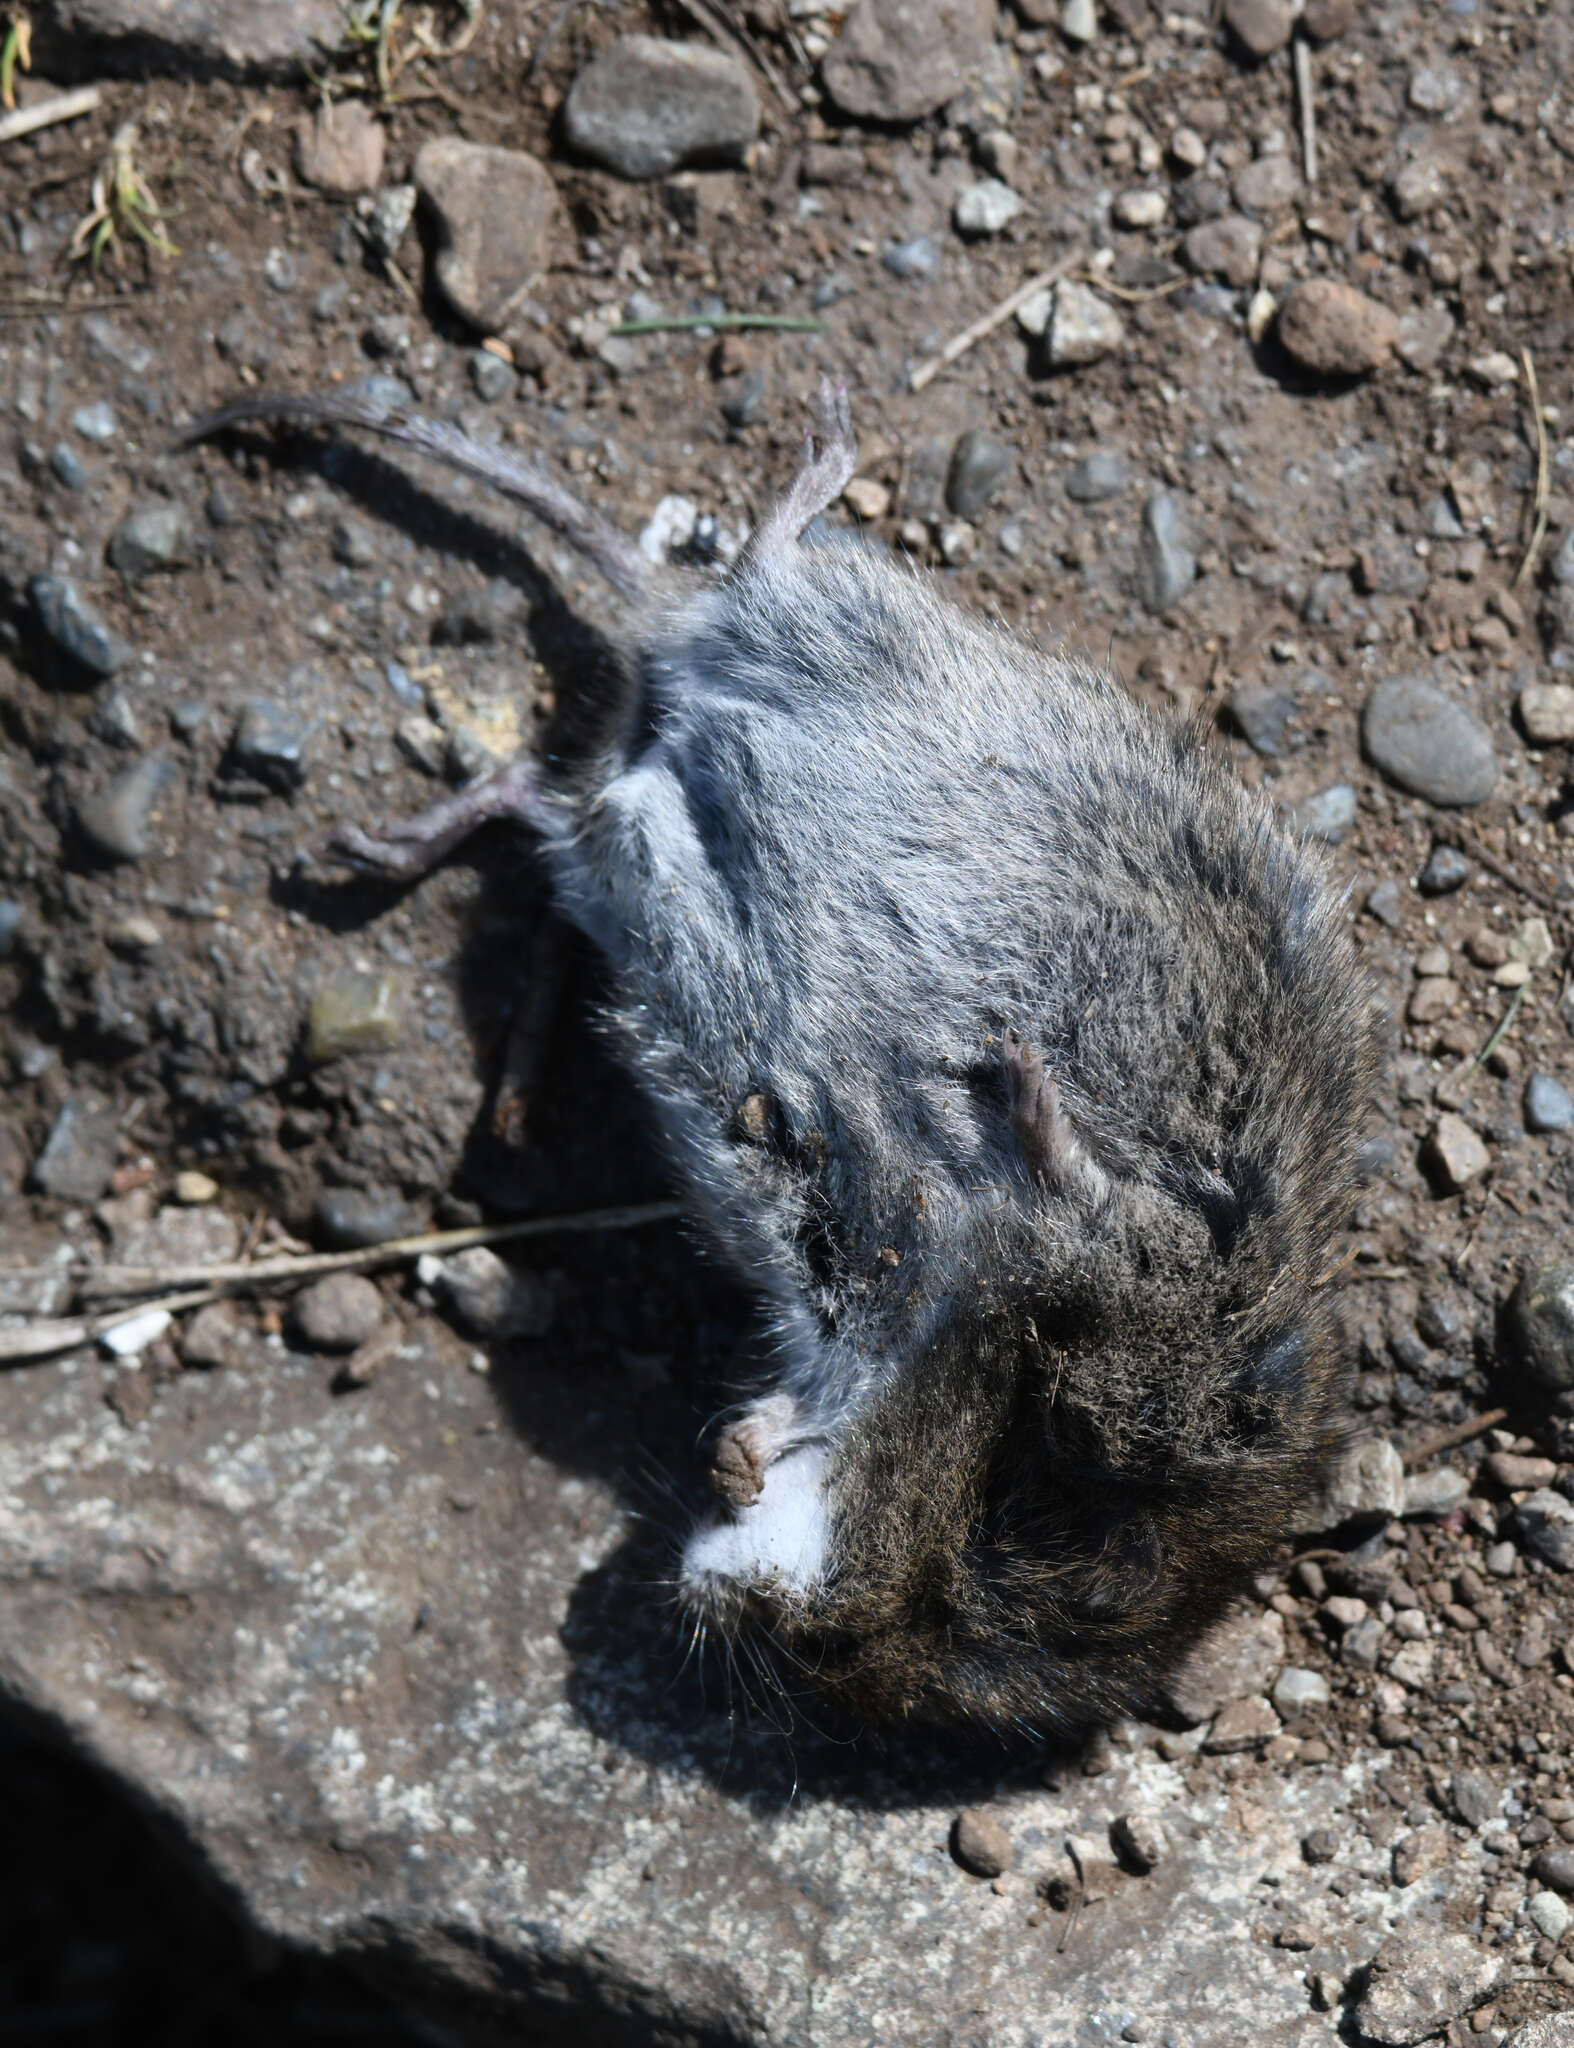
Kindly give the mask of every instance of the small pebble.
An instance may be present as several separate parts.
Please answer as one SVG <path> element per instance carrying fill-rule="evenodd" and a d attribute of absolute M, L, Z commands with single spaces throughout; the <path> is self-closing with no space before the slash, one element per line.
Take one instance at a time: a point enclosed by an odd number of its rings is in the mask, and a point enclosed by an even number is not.
<path fill-rule="evenodd" d="M 1544 1072 L 1530 1075 L 1526 1083 L 1523 1101 L 1524 1115 L 1527 1128 L 1536 1133 L 1560 1132 L 1574 1127 L 1574 1098 L 1562 1082 Z"/>
<path fill-rule="evenodd" d="M 1048 359 L 1053 367 L 1072 367 L 1094 363 L 1123 345 L 1126 325 L 1118 312 L 1089 286 L 1070 280 L 1063 280 L 1054 289 L 1053 305 L 1046 334 Z"/>
<path fill-rule="evenodd" d="M 396 982 L 391 974 L 348 969 L 334 975 L 312 998 L 307 1019 L 306 1055 L 314 1066 L 349 1054 L 389 1050 L 399 1042 L 401 1031 Z"/>
<path fill-rule="evenodd" d="M 1554 1258 L 1526 1269 L 1509 1303 L 1509 1323 L 1528 1372 L 1545 1387 L 1558 1391 L 1574 1388 L 1574 1266 Z"/>
<path fill-rule="evenodd" d="M 1261 228 L 1254 222 L 1232 213 L 1221 218 L 1208 220 L 1189 228 L 1183 239 L 1181 253 L 1188 269 L 1200 276 L 1219 276 L 1237 290 L 1244 290 L 1255 281 L 1261 256 L 1263 236 Z"/>
<path fill-rule="evenodd" d="M 358 1273 L 334 1273 L 314 1282 L 295 1297 L 289 1317 L 295 1334 L 310 1350 L 334 1353 L 355 1351 L 378 1331 L 387 1312 L 383 1297 L 373 1282 Z"/>
<path fill-rule="evenodd" d="M 1257 753 L 1271 759 L 1285 752 L 1287 729 L 1296 711 L 1295 699 L 1291 693 L 1261 681 L 1238 684 L 1227 696 L 1226 705 L 1230 720 Z"/>
<path fill-rule="evenodd" d="M 1087 504 L 1104 502 L 1121 494 L 1129 485 L 1132 479 L 1128 465 L 1117 453 L 1096 449 L 1074 465 L 1066 475 L 1064 487 L 1067 495 L 1076 503 Z"/>
<path fill-rule="evenodd" d="M 1501 1794 L 1485 1772 L 1467 1769 L 1454 1774 L 1449 1782 L 1448 1794 L 1450 1807 L 1457 1819 L 1464 1825 L 1478 1827 L 1498 1814 Z"/>
<path fill-rule="evenodd" d="M 1181 543 L 1179 507 L 1174 497 L 1165 491 L 1152 494 L 1144 506 L 1138 557 L 1138 591 L 1144 609 L 1157 616 L 1171 609 L 1188 592 L 1197 575 L 1197 558 Z"/>
<path fill-rule="evenodd" d="M 1439 841 L 1434 845 L 1425 867 L 1417 879 L 1417 887 L 1424 896 L 1435 897 L 1450 893 L 1461 887 L 1469 878 L 1471 871 L 1469 862 L 1455 847 Z"/>
<path fill-rule="evenodd" d="M 1311 279 L 1295 286 L 1280 309 L 1278 331 L 1280 342 L 1291 356 L 1315 374 L 1332 377 L 1364 376 L 1383 366 L 1393 351 L 1399 332 L 1398 316 L 1349 285 L 1334 279 Z"/>
<path fill-rule="evenodd" d="M 1554 1943 L 1560 1942 L 1574 1922 L 1574 1910 L 1558 1892 L 1548 1889 L 1531 1898 L 1526 1909 L 1531 1922 L 1540 1934 Z M 1574 2041 L 1574 2032 L 1569 2038 Z"/>
<path fill-rule="evenodd" d="M 1368 696 L 1362 712 L 1362 742 L 1366 754 L 1382 772 L 1401 787 L 1442 807 L 1477 805 L 1490 795 L 1498 780 L 1498 766 L 1489 735 L 1477 718 L 1425 676 L 1403 675 L 1378 683 Z"/>
<path fill-rule="evenodd" d="M 976 528 L 968 521 L 960 519 L 950 519 L 942 522 L 938 530 L 937 541 L 942 559 L 949 567 L 964 567 L 976 554 L 978 537 Z"/>
<path fill-rule="evenodd" d="M 1331 1693 L 1327 1680 L 1318 1672 L 1307 1668 L 1290 1665 L 1281 1670 L 1270 1695 L 1273 1705 L 1283 1719 L 1287 1721 L 1314 1708 L 1330 1704 Z"/>
<path fill-rule="evenodd" d="M 1357 811 L 1357 797 L 1354 788 L 1347 784 L 1336 784 L 1304 799 L 1290 808 L 1286 817 L 1287 826 L 1297 836 L 1335 845 L 1341 843 L 1355 822 Z"/>
<path fill-rule="evenodd" d="M 113 407 L 106 401 L 97 401 L 77 408 L 71 414 L 71 425 L 78 435 L 94 443 L 101 444 L 113 439 L 118 430 L 118 422 Z"/>
<path fill-rule="evenodd" d="M 1490 1151 L 1470 1125 L 1456 1113 L 1446 1111 L 1438 1120 L 1424 1147 L 1426 1161 L 1449 1189 L 1457 1191 L 1466 1187 L 1488 1170 L 1492 1162 Z"/>
<path fill-rule="evenodd" d="M 843 500 L 860 520 L 870 522 L 883 518 L 889 513 L 891 505 L 891 493 L 888 487 L 877 480 L 864 477 L 853 477 L 842 492 Z"/>
<path fill-rule="evenodd" d="M 764 372 L 756 367 L 748 371 L 721 399 L 720 410 L 729 426 L 740 430 L 756 423 L 764 412 L 768 386 Z"/>
<path fill-rule="evenodd" d="M 499 403 L 511 396 L 517 388 L 517 378 L 511 366 L 488 349 L 477 349 L 472 353 L 469 364 L 471 382 L 479 397 L 487 404 Z"/>
<path fill-rule="evenodd" d="M 629 179 L 664 177 L 684 167 L 741 163 L 758 136 L 761 116 L 759 98 L 748 66 L 730 52 L 697 43 L 668 41 L 646 35 L 622 35 L 592 58 L 575 76 L 562 110 L 563 134 L 574 151 Z"/>
<path fill-rule="evenodd" d="M 553 1318 L 554 1304 L 549 1286 L 535 1274 L 512 1267 L 490 1248 L 480 1245 L 442 1259 L 432 1282 L 461 1323 L 475 1337 L 495 1339 L 514 1337 L 536 1338 L 547 1334 Z"/>
<path fill-rule="evenodd" d="M 1295 165 L 1287 155 L 1280 153 L 1262 156 L 1245 166 L 1235 178 L 1232 189 L 1237 206 L 1245 213 L 1260 217 L 1273 216 L 1291 207 L 1301 195 L 1301 179 Z"/>
<path fill-rule="evenodd" d="M 1010 1866 L 1012 1859 L 1012 1844 L 1008 1833 L 998 1820 L 986 1812 L 971 1808 L 961 1810 L 953 1824 L 951 1843 L 953 1856 L 961 1866 L 979 1877 L 992 1878 L 1002 1875 Z"/>
<path fill-rule="evenodd" d="M 218 1184 L 208 1175 L 193 1169 L 186 1169 L 176 1174 L 173 1184 L 173 1193 L 175 1201 L 186 1206 L 200 1206 L 210 1204 L 216 1200 L 220 1192 Z"/>
<path fill-rule="evenodd" d="M 1160 1821 L 1153 1815 L 1127 1812 L 1117 1816 L 1110 1829 L 1112 1843 L 1122 1860 L 1141 1873 L 1148 1873 L 1163 1860 L 1169 1848 L 1168 1838 Z"/>
<path fill-rule="evenodd" d="M 1261 60 L 1289 43 L 1296 11 L 1289 0 L 1225 0 L 1224 18 L 1233 34 L 1251 56 Z"/>
<path fill-rule="evenodd" d="M 926 283 L 937 276 L 941 266 L 941 245 L 935 237 L 920 233 L 904 241 L 889 245 L 882 254 L 882 261 L 886 269 L 899 278 Z"/>
<path fill-rule="evenodd" d="M 201 1308 L 186 1325 L 179 1338 L 178 1349 L 182 1363 L 193 1370 L 218 1370 L 238 1363 L 243 1352 L 248 1332 L 238 1309 L 233 1303 L 220 1301 Z"/>
<path fill-rule="evenodd" d="M 30 600 L 40 627 L 67 657 L 91 675 L 100 678 L 111 676 L 131 658 L 132 647 L 112 631 L 85 605 L 71 579 L 50 574 L 34 575 L 28 586 Z"/>
<path fill-rule="evenodd" d="M 50 469 L 64 488 L 80 491 L 89 481 L 89 469 L 73 448 L 67 442 L 57 442 L 49 451 L 48 460 Z"/>
<path fill-rule="evenodd" d="M 1069 40 L 1079 44 L 1087 44 L 1096 39 L 1098 26 L 1095 0 L 1064 0 L 1060 18 L 1061 33 Z"/>
<path fill-rule="evenodd" d="M 1574 685 L 1552 683 L 1527 685 L 1520 693 L 1516 707 L 1527 735 L 1535 745 L 1563 744 L 1574 739 Z"/>
<path fill-rule="evenodd" d="M 1563 1895 L 1574 1895 L 1574 1845 L 1560 1844 L 1540 1850 L 1532 1866 L 1533 1873 L 1544 1884 Z"/>
<path fill-rule="evenodd" d="M 985 179 L 963 187 L 957 194 L 953 206 L 953 222 L 959 233 L 969 236 L 986 237 L 1001 233 L 1023 210 L 1023 201 L 1015 191 L 998 179 Z"/>
<path fill-rule="evenodd" d="M 1015 461 L 1012 450 L 986 432 L 974 429 L 963 433 L 955 443 L 947 472 L 945 495 L 948 508 L 961 519 L 973 521 L 1010 475 Z"/>
<path fill-rule="evenodd" d="M 1574 1505 L 1562 1494 L 1547 1487 L 1536 1490 L 1518 1503 L 1512 1513 L 1522 1546 L 1560 1571 L 1574 1571 Z"/>
<path fill-rule="evenodd" d="M 1403 1511 L 1405 1517 L 1444 1517 L 1462 1504 L 1470 1492 L 1470 1485 L 1464 1474 L 1445 1466 L 1406 1476 Z"/>
<path fill-rule="evenodd" d="M 325 1188 L 318 1194 L 314 1207 L 314 1225 L 321 1239 L 331 1247 L 349 1249 L 371 1246 L 418 1233 L 426 1226 L 423 1215 L 394 1190 L 380 1187 L 363 1188 Z"/>
<path fill-rule="evenodd" d="M 1169 205 L 1164 194 L 1156 190 L 1143 188 L 1125 192 L 1117 196 L 1112 209 L 1114 219 L 1120 227 L 1130 230 L 1140 230 L 1155 227 L 1165 219 Z"/>
<path fill-rule="evenodd" d="M 230 747 L 230 765 L 280 794 L 289 794 L 304 784 L 307 774 L 306 748 L 313 728 L 290 708 L 262 698 L 252 698 L 245 704 L 236 725 Z"/>
<path fill-rule="evenodd" d="M 32 1171 L 32 1183 L 44 1193 L 72 1203 L 90 1205 L 100 1200 L 108 1188 L 118 1154 L 118 1131 L 112 1108 L 94 1096 L 82 1095 L 70 1098 L 59 1112 Z"/>
<path fill-rule="evenodd" d="M 177 505 L 161 502 L 137 508 L 117 527 L 109 542 L 106 554 L 110 563 L 120 574 L 132 579 L 179 566 L 187 551 L 188 534 L 184 513 Z"/>
<path fill-rule="evenodd" d="M 155 850 L 151 829 L 160 798 L 176 777 L 172 764 L 160 755 L 147 755 L 132 763 L 77 807 L 75 822 L 96 853 L 113 861 L 138 861 Z"/>
<path fill-rule="evenodd" d="M 386 148 L 386 129 L 363 100 L 353 97 L 321 104 L 312 117 L 299 123 L 295 132 L 296 168 L 303 182 L 340 198 L 376 191 L 382 177 Z"/>

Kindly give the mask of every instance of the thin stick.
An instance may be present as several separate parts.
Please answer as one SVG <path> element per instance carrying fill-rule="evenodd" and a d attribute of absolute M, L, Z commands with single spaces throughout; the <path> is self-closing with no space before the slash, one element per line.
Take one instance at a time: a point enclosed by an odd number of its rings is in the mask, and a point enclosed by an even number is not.
<path fill-rule="evenodd" d="M 914 368 L 909 379 L 910 390 L 916 393 L 926 387 L 937 374 L 1006 322 L 1037 293 L 1048 288 L 1085 263 L 1085 252 L 1080 251 L 1029 280 L 943 347 L 939 352 Z"/>
<path fill-rule="evenodd" d="M 1186 274 L 1178 276 L 1158 285 L 1144 288 L 1130 288 L 1117 285 L 1096 273 L 1087 271 L 1074 273 L 1078 281 L 1084 281 L 1102 294 L 1126 303 L 1142 303 L 1171 294 L 1196 281 Z"/>
<path fill-rule="evenodd" d="M 1309 45 L 1303 36 L 1297 35 L 1293 47 L 1294 72 L 1300 119 L 1304 178 L 1308 187 L 1315 187 L 1318 174 L 1318 161 L 1312 69 Z"/>
<path fill-rule="evenodd" d="M 89 1300 L 107 1295 L 134 1295 L 172 1286 L 197 1285 L 240 1289 L 285 1285 L 330 1272 L 361 1270 L 492 1244 L 554 1234 L 628 1229 L 681 1216 L 681 1205 L 669 1200 L 529 1219 L 508 1224 L 479 1226 L 425 1233 L 344 1252 L 282 1256 L 266 1260 L 205 1265 L 146 1267 L 108 1265 L 85 1268 L 76 1276 L 81 1297 Z"/>
<path fill-rule="evenodd" d="M 1550 464 L 1546 431 L 1540 402 L 1537 376 L 1533 359 L 1528 349 L 1522 349 L 1521 355 L 1536 432 L 1537 465 L 1532 532 L 1512 588 L 1518 590 L 1529 581 L 1534 572 L 1547 529 L 1550 492 Z"/>
<path fill-rule="evenodd" d="M 1502 1407 L 1492 1409 L 1424 1439 L 1403 1454 L 1402 1462 L 1407 1470 L 1414 1469 L 1442 1452 L 1459 1446 L 1474 1439 L 1504 1421 L 1510 1411 Z"/>
<path fill-rule="evenodd" d="M 76 118 L 97 109 L 103 97 L 98 85 L 88 85 L 0 115 L 0 145 L 40 129 Z"/>
<path fill-rule="evenodd" d="M 682 331 L 700 329 L 760 329 L 791 332 L 828 332 L 828 322 L 806 317 L 743 313 L 723 313 L 714 315 L 672 316 L 622 322 L 609 329 L 608 333 L 615 337 L 630 337 L 666 331 Z"/>
<path fill-rule="evenodd" d="M 156 1300 L 83 1317 L 38 1320 L 16 1330 L 0 1330 L 0 1363 L 17 1363 L 98 1342 L 109 1331 L 138 1317 L 161 1311 L 172 1313 L 210 1303 L 219 1296 L 216 1287 L 206 1287 L 172 1294 Z"/>

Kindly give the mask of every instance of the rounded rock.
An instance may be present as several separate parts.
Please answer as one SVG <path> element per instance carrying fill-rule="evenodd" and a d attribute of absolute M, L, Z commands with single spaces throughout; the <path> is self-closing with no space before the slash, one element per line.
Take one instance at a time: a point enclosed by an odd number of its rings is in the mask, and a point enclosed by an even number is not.
<path fill-rule="evenodd" d="M 311 1350 L 343 1354 L 354 1350 L 376 1333 L 385 1319 L 386 1305 L 380 1292 L 371 1280 L 353 1273 L 338 1273 L 325 1276 L 302 1291 L 292 1304 L 290 1318 L 295 1335 Z"/>
<path fill-rule="evenodd" d="M 963 433 L 955 443 L 948 468 L 945 490 L 946 504 L 961 519 L 973 521 L 1009 476 L 1014 462 L 1012 450 L 983 430 L 972 429 Z"/>
<path fill-rule="evenodd" d="M 295 132 L 295 159 L 298 173 L 303 182 L 336 197 L 349 197 L 376 191 L 381 181 L 386 149 L 386 130 L 363 100 L 350 98 L 321 105 L 312 117 L 299 123 Z"/>
<path fill-rule="evenodd" d="M 1257 158 L 1241 170 L 1234 181 L 1233 192 L 1237 205 L 1247 214 L 1262 215 L 1279 213 L 1294 204 L 1301 192 L 1300 178 L 1292 160 L 1281 152 Z"/>
<path fill-rule="evenodd" d="M 526 153 L 443 136 L 424 143 L 416 158 L 413 176 L 421 198 L 436 220 L 441 244 L 435 262 L 436 281 L 453 309 L 476 328 L 491 333 L 503 326 L 547 264 L 551 236 L 559 211 L 555 185 L 543 165 Z"/>
<path fill-rule="evenodd" d="M 1563 1895 L 1574 1895 L 1574 1845 L 1561 1843 L 1541 1849 L 1532 1866 L 1533 1874 L 1544 1884 Z"/>
<path fill-rule="evenodd" d="M 219 1195 L 219 1186 L 211 1177 L 195 1169 L 187 1169 L 175 1174 L 172 1191 L 176 1202 L 184 1206 L 203 1206 L 213 1203 Z"/>
<path fill-rule="evenodd" d="M 336 1187 L 321 1190 L 314 1205 L 314 1226 L 321 1240 L 333 1247 L 350 1249 L 373 1246 L 422 1231 L 425 1218 L 393 1189 Z"/>
<path fill-rule="evenodd" d="M 986 59 L 995 35 L 997 11 L 993 0 L 859 0 L 821 65 L 821 81 L 836 106 L 856 119 L 892 123 L 917 122 L 956 97 L 964 77 Z"/>
<path fill-rule="evenodd" d="M 1197 557 L 1183 545 L 1180 535 L 1180 511 L 1176 499 L 1166 491 L 1152 494 L 1144 506 L 1138 554 L 1138 593 L 1145 610 L 1157 616 L 1171 609 L 1189 590 L 1197 575 Z"/>
<path fill-rule="evenodd" d="M 1142 1874 L 1146 1874 L 1160 1863 L 1168 1851 L 1169 1841 L 1161 1822 L 1153 1815 L 1127 1812 L 1117 1816 L 1110 1829 L 1112 1844 L 1123 1861 Z"/>
<path fill-rule="evenodd" d="M 760 133 L 760 106 L 750 73 L 735 56 L 708 46 L 668 41 L 645 35 L 621 36 L 576 75 L 563 109 L 564 137 L 576 152 L 628 179 L 660 178 L 682 168 L 739 164 Z"/>
<path fill-rule="evenodd" d="M 109 562 L 120 574 L 134 580 L 155 572 L 178 567 L 186 556 L 188 535 L 184 514 L 178 506 L 161 502 L 136 508 L 113 533 L 106 550 Z"/>
<path fill-rule="evenodd" d="M 1307 0 L 1301 16 L 1302 27 L 1309 36 L 1320 42 L 1332 40 L 1348 32 L 1356 20 L 1359 0 Z"/>
<path fill-rule="evenodd" d="M 1056 286 L 1046 337 L 1049 361 L 1055 368 L 1092 364 L 1119 348 L 1125 339 L 1125 324 L 1118 312 L 1090 287 L 1067 279 Z"/>
<path fill-rule="evenodd" d="M 1117 196 L 1112 211 L 1117 225 L 1128 230 L 1141 230 L 1157 226 L 1165 219 L 1168 209 L 1168 201 L 1163 193 L 1150 188 L 1140 188 L 1124 192 Z"/>
<path fill-rule="evenodd" d="M 1279 341 L 1291 357 L 1314 374 L 1329 377 L 1357 377 L 1370 374 L 1387 363 L 1399 336 L 1399 319 L 1387 308 L 1338 279 L 1312 279 L 1296 285 L 1280 308 L 1277 326 Z"/>
<path fill-rule="evenodd" d="M 1202 222 L 1187 231 L 1182 244 L 1182 255 L 1187 267 L 1197 274 L 1219 276 L 1236 289 L 1244 289 L 1256 279 L 1262 248 L 1262 230 L 1256 223 L 1236 214 L 1227 214 L 1219 218 Z"/>
<path fill-rule="evenodd" d="M 1435 897 L 1450 893 L 1461 887 L 1471 874 L 1470 866 L 1464 855 L 1450 845 L 1440 842 L 1435 844 L 1425 867 L 1417 880 L 1417 888 L 1423 896 Z"/>
<path fill-rule="evenodd" d="M 70 578 L 41 573 L 33 577 L 27 587 L 34 614 L 41 629 L 70 661 L 91 676 L 102 678 L 110 677 L 130 659 L 133 650 L 88 608 Z"/>
<path fill-rule="evenodd" d="M 1322 1674 L 1308 1668 L 1290 1665 L 1284 1668 L 1276 1680 L 1269 1698 L 1282 1719 L 1288 1721 L 1315 1708 L 1329 1705 L 1332 1695 L 1328 1682 Z"/>
<path fill-rule="evenodd" d="M 1362 742 L 1368 758 L 1398 786 L 1444 808 L 1477 805 L 1490 795 L 1498 780 L 1498 764 L 1488 733 L 1476 718 L 1425 677 L 1410 675 L 1391 678 L 1377 685 L 1368 696 L 1362 715 Z"/>
<path fill-rule="evenodd" d="M 1224 19 L 1240 45 L 1254 58 L 1262 59 L 1282 48 L 1290 41 L 1296 11 L 1289 0 L 1225 0 Z"/>
<path fill-rule="evenodd" d="M 1529 739 L 1536 745 L 1562 744 L 1574 739 L 1574 685 L 1552 683 L 1527 685 L 1519 695 L 1517 706 L 1522 724 Z"/>
<path fill-rule="evenodd" d="M 1023 210 L 1023 202 L 1018 194 L 997 178 L 989 178 L 965 186 L 957 193 L 953 206 L 953 222 L 959 233 L 974 237 L 993 236 L 1003 231 Z"/>
<path fill-rule="evenodd" d="M 1524 1115 L 1527 1128 L 1536 1133 L 1562 1132 L 1574 1126 L 1574 1098 L 1561 1081 L 1546 1073 L 1535 1073 L 1527 1079 L 1523 1101 Z"/>
<path fill-rule="evenodd" d="M 537 1275 L 513 1268 L 489 1247 L 475 1246 L 442 1259 L 435 1282 L 456 1316 L 474 1336 L 485 1338 L 540 1337 L 550 1328 L 554 1310 L 550 1289 Z"/>
<path fill-rule="evenodd" d="M 1013 1851 L 1010 1836 L 1000 1822 L 986 1812 L 976 1809 L 963 1809 L 957 1816 L 952 1828 L 952 1852 L 958 1863 L 977 1876 L 991 1878 L 1000 1876 L 1010 1867 Z"/>
<path fill-rule="evenodd" d="M 897 277 L 911 281 L 928 282 L 938 275 L 942 256 L 941 245 L 935 237 L 927 234 L 919 234 L 904 241 L 892 244 L 885 249 L 881 259 L 885 268 Z"/>
<path fill-rule="evenodd" d="M 1073 466 L 1066 476 L 1064 488 L 1068 497 L 1078 504 L 1099 503 L 1120 495 L 1132 481 L 1129 467 L 1118 454 L 1096 449 Z"/>

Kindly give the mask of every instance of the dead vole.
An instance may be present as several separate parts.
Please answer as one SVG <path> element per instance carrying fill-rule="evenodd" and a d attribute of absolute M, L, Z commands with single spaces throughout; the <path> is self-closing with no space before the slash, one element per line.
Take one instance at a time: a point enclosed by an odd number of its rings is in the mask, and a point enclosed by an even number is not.
<path fill-rule="evenodd" d="M 1276 1539 L 1340 1434 L 1345 1385 L 1316 1278 L 1342 1204 L 1371 1061 L 1372 1012 L 1322 876 L 1193 729 L 1150 715 L 1104 673 L 962 614 L 922 576 L 861 547 L 798 545 L 855 469 L 845 395 L 825 392 L 818 442 L 731 572 L 672 593 L 632 544 L 542 467 L 354 396 L 246 398 L 197 428 L 276 417 L 366 427 L 478 476 L 527 504 L 641 606 L 618 693 L 584 762 L 569 774 L 523 759 L 406 823 L 340 831 L 337 852 L 397 878 L 419 875 L 487 818 L 513 817 L 539 836 L 560 908 L 605 954 L 614 991 L 606 1026 L 647 1097 L 698 1220 L 763 1302 L 776 1358 L 769 1384 L 718 1429 L 712 1462 L 719 1507 L 683 1545 L 683 1600 L 714 1625 L 763 1637 L 783 1670 L 865 1714 L 1067 1727 L 1151 1704 L 1162 1676 Z"/>

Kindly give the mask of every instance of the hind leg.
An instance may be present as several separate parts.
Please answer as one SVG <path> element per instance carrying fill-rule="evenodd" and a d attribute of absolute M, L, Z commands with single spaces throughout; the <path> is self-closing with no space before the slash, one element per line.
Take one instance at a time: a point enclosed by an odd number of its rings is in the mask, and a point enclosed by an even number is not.
<path fill-rule="evenodd" d="M 482 777 L 412 818 L 393 821 L 374 833 L 348 822 L 337 827 L 328 842 L 327 853 L 354 866 L 372 869 L 393 880 L 415 880 L 435 867 L 445 856 L 487 822 L 509 820 L 541 832 L 550 830 L 554 819 L 535 762 L 520 757 L 489 776 Z"/>
<path fill-rule="evenodd" d="M 856 470 L 857 453 L 845 384 L 823 379 L 812 408 L 819 437 L 818 449 L 813 435 L 806 435 L 804 456 L 786 492 L 756 529 L 748 551 L 754 558 L 795 543 L 807 525 L 837 498 Z"/>

